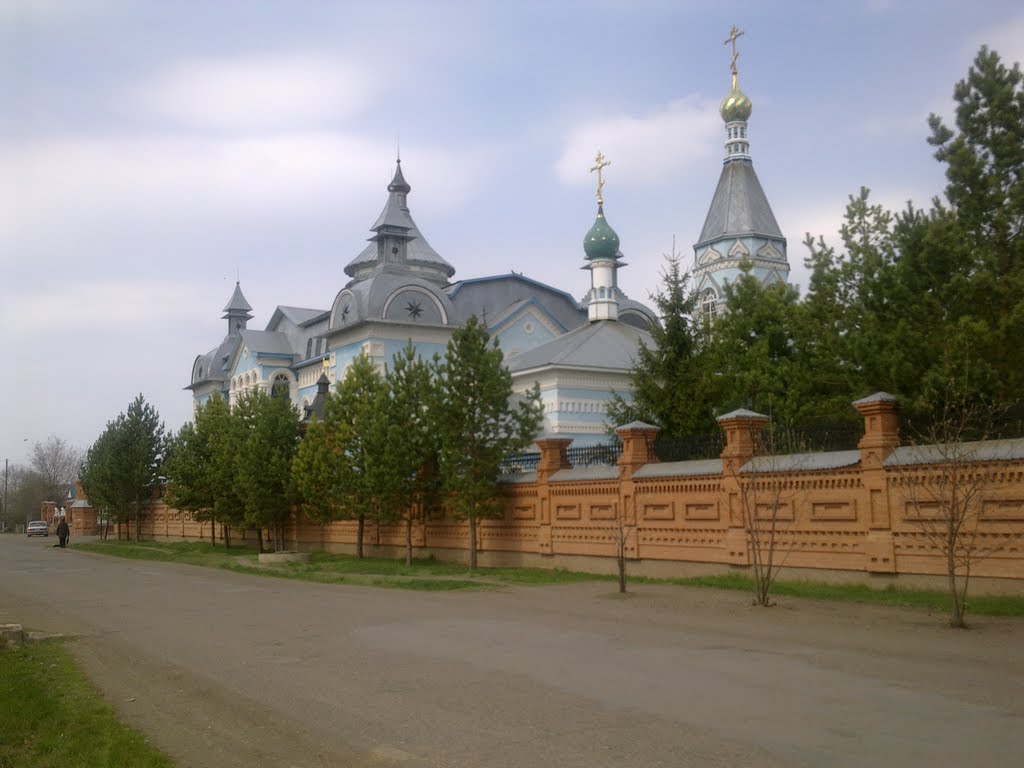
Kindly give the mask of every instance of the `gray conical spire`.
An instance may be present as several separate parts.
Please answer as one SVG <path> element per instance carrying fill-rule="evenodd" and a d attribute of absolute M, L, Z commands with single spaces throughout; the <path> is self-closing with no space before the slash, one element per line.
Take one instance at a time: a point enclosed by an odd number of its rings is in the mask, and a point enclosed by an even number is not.
<path fill-rule="evenodd" d="M 245 329 L 248 320 L 253 318 L 251 312 L 252 308 L 245 298 L 241 290 L 239 281 L 237 282 L 231 298 L 223 310 L 226 313 L 221 317 L 228 320 L 228 336 L 233 336 L 237 331 Z"/>
<path fill-rule="evenodd" d="M 425 240 L 411 217 L 407 197 L 411 189 L 403 174 L 399 158 L 393 177 L 387 188 L 389 196 L 381 213 L 371 228 L 374 234 L 364 251 L 345 267 L 345 273 L 359 281 L 368 277 L 377 269 L 385 265 L 400 269 L 407 267 L 414 268 L 418 276 L 442 285 L 453 275 L 455 270 Z"/>

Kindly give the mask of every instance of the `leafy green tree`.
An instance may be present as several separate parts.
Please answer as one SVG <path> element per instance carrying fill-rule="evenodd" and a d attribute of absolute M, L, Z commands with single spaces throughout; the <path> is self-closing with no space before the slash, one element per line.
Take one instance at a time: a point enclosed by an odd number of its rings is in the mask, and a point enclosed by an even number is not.
<path fill-rule="evenodd" d="M 1018 63 L 1007 69 L 996 52 L 982 46 L 965 78 L 955 85 L 956 131 L 948 128 L 936 114 L 928 118 L 932 134 L 928 142 L 936 147 L 935 157 L 946 165 L 946 194 L 952 219 L 941 245 L 961 262 L 957 285 L 971 311 L 963 313 L 954 329 L 957 336 L 976 335 L 984 348 L 964 366 L 994 389 L 994 400 L 1005 403 L 1020 400 L 1024 386 L 1024 349 L 1019 341 L 1024 333 L 1024 102 L 1024 80 Z M 982 355 L 991 373 L 978 368 Z"/>
<path fill-rule="evenodd" d="M 274 536 L 274 547 L 282 550 L 284 524 L 289 514 L 294 496 L 291 471 L 299 440 L 300 425 L 298 412 L 287 398 L 272 396 L 260 390 L 243 394 L 233 413 L 240 422 L 244 437 L 240 442 L 237 460 L 239 489 L 244 505 L 244 518 L 246 525 L 257 530 L 259 551 L 264 551 L 263 530 L 270 529 Z"/>
<path fill-rule="evenodd" d="M 239 419 L 233 419 L 229 406 L 219 395 L 215 395 L 196 408 L 194 420 L 185 424 L 171 443 L 166 468 L 168 483 L 166 493 L 167 502 L 176 508 L 195 512 L 197 519 L 211 521 L 211 544 L 216 545 L 216 524 L 221 523 L 225 546 L 230 548 L 230 526 L 243 524 L 244 516 L 244 504 L 238 494 Z"/>
<path fill-rule="evenodd" d="M 118 457 L 121 434 L 116 420 L 107 423 L 104 430 L 88 449 L 79 478 L 85 493 L 92 507 L 97 510 L 102 524 L 101 535 L 105 540 L 109 533 L 109 523 L 116 522 L 118 526 L 118 537 L 120 538 L 120 525 L 128 519 L 130 504 L 130 496 L 123 484 L 123 475 L 119 472 Z"/>
<path fill-rule="evenodd" d="M 744 271 L 738 279 L 724 286 L 728 310 L 713 321 L 705 362 L 714 374 L 708 377 L 708 386 L 720 410 L 726 411 L 738 408 L 746 408 L 771 415 L 778 420 L 788 422 L 795 416 L 801 405 L 799 398 L 793 396 L 792 389 L 796 380 L 797 353 L 795 341 L 795 309 L 797 297 L 795 289 L 779 284 L 764 286 L 749 273 L 750 265 L 744 262 L 741 267 Z"/>
<path fill-rule="evenodd" d="M 302 442 L 295 466 L 296 483 L 303 500 L 303 507 L 312 518 L 324 522 L 337 519 L 354 519 L 358 522 L 356 552 L 360 559 L 364 554 L 365 525 L 367 518 L 380 522 L 386 520 L 389 485 L 396 482 L 389 474 L 388 456 L 387 405 L 389 394 L 387 384 L 371 359 L 363 353 L 355 359 L 337 388 L 325 403 L 323 422 L 313 424 Z"/>
<path fill-rule="evenodd" d="M 695 318 L 696 298 L 689 286 L 689 275 L 681 268 L 681 257 L 674 252 L 666 257 L 667 263 L 661 274 L 662 288 L 652 297 L 662 324 L 651 330 L 653 345 L 641 345 L 631 375 L 633 391 L 630 401 L 614 392 L 608 407 L 608 421 L 611 428 L 637 420 L 659 425 L 663 437 L 681 437 L 707 432 L 716 428 L 712 406 L 707 397 L 706 373 L 702 356 L 702 330 Z"/>
<path fill-rule="evenodd" d="M 387 376 L 389 395 L 386 401 L 386 460 L 382 477 L 385 505 L 405 522 L 406 564 L 412 565 L 412 527 L 415 508 L 424 514 L 427 506 L 432 503 L 437 491 L 436 460 L 438 448 L 437 432 L 432 415 L 437 403 L 436 390 L 429 365 L 417 355 L 411 340 L 402 351 L 394 356 L 391 368 Z"/>
<path fill-rule="evenodd" d="M 94 506 L 116 517 L 119 522 L 127 520 L 132 512 L 134 519 L 135 541 L 140 541 L 141 505 L 163 481 L 163 466 L 169 439 L 156 411 L 140 394 L 118 418 L 108 423 L 105 430 L 89 450 L 81 477 L 87 494 Z"/>
<path fill-rule="evenodd" d="M 496 480 L 502 459 L 509 454 L 522 450 L 535 439 L 544 416 L 537 385 L 512 404 L 512 381 L 496 339 L 492 344 L 486 328 L 472 315 L 463 327 L 456 331 L 449 342 L 445 357 L 438 367 L 439 396 L 436 423 L 440 440 L 440 470 L 451 508 L 458 517 L 469 521 L 470 555 L 470 571 L 477 567 L 477 520 L 498 514 L 502 508 Z"/>

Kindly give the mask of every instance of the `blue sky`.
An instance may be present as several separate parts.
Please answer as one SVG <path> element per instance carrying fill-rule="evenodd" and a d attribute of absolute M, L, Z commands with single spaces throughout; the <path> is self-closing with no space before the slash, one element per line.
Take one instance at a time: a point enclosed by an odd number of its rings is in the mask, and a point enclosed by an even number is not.
<path fill-rule="evenodd" d="M 642 0 L 570 2 L 356 2 L 240 0 L 0 0 L 0 348 L 8 368 L 0 386 L 0 457 L 23 462 L 29 444 L 54 433 L 83 448 L 141 391 L 174 430 L 190 416 L 189 376 L 194 356 L 216 346 L 226 330 L 221 315 L 237 273 L 261 329 L 278 304 L 327 309 L 347 280 L 342 269 L 361 249 L 385 198 L 399 142 L 414 218 L 428 241 L 457 269 L 456 279 L 517 271 L 582 296 L 588 286 L 581 244 L 595 214 L 592 159 L 599 148 L 613 162 L 606 172 L 606 213 L 629 264 L 620 274 L 624 291 L 642 301 L 656 288 L 663 258 L 674 242 L 689 264 L 720 171 L 724 133 L 717 109 L 729 86 L 728 29 L 740 26 L 740 85 L 753 102 L 749 133 L 754 164 L 788 242 L 793 282 L 806 285 L 804 233 L 834 238 L 848 195 L 865 186 L 890 207 L 926 203 L 943 189 L 942 171 L 926 142 L 928 113 L 952 114 L 952 90 L 984 42 L 1012 61 L 1024 59 L 1024 10 L 1018 2 L 978 1 L 719 2 Z"/>

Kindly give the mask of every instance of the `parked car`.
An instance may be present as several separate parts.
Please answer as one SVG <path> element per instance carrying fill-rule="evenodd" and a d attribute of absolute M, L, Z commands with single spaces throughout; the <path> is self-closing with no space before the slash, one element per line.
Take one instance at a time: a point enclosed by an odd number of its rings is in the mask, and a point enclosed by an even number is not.
<path fill-rule="evenodd" d="M 26 535 L 29 537 L 37 535 L 49 536 L 49 525 L 44 521 L 32 521 L 27 524 Z"/>

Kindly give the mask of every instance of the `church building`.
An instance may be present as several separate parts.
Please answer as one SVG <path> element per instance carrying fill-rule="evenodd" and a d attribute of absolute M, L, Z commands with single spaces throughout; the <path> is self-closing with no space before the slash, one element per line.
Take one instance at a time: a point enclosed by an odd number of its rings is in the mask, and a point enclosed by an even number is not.
<path fill-rule="evenodd" d="M 788 282 L 789 268 L 786 252 L 786 242 L 753 167 L 747 132 L 747 124 L 752 111 L 752 103 L 738 86 L 736 39 L 744 33 L 733 26 L 727 44 L 732 43 L 731 89 L 719 107 L 726 133 L 723 167 L 700 237 L 694 247 L 695 256 L 693 278 L 701 318 L 708 322 L 725 309 L 724 286 L 740 277 L 743 262 L 750 266 L 750 274 L 763 285 Z"/>
<path fill-rule="evenodd" d="M 247 328 L 253 312 L 238 283 L 223 311 L 227 326 L 223 341 L 194 360 L 189 388 L 198 405 L 217 392 L 232 404 L 245 392 L 257 389 L 286 395 L 310 418 L 319 394 L 342 379 L 354 359 L 364 352 L 383 370 L 410 340 L 424 359 L 442 355 L 454 330 L 476 314 L 502 348 L 517 393 L 539 384 L 544 408 L 544 433 L 573 439 L 578 446 L 606 440 L 605 408 L 613 390 L 628 398 L 631 387 L 630 372 L 640 344 L 652 346 L 650 331 L 660 321 L 649 307 L 626 296 L 618 286 L 618 270 L 625 266 L 618 236 L 605 218 L 602 171 L 609 163 L 599 152 L 592 170 L 597 172 L 597 216 L 584 240 L 583 267 L 590 275 L 590 288 L 579 301 L 567 291 L 515 273 L 453 281 L 456 268 L 432 248 L 412 218 L 408 201 L 411 190 L 398 159 L 381 213 L 372 225 L 368 244 L 343 269 L 350 280 L 339 289 L 329 310 L 279 305 L 262 331 Z M 752 106 L 737 86 L 735 40 L 739 33 L 733 28 L 732 89 L 721 107 L 727 134 L 725 165 L 696 250 L 694 278 L 706 314 L 718 312 L 724 284 L 738 275 L 741 261 L 751 261 L 754 275 L 764 282 L 785 281 L 788 274 L 785 243 L 751 164 L 745 130 Z"/>

